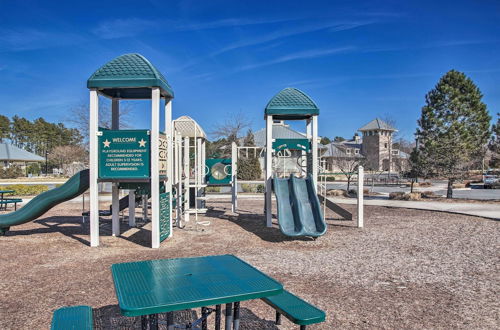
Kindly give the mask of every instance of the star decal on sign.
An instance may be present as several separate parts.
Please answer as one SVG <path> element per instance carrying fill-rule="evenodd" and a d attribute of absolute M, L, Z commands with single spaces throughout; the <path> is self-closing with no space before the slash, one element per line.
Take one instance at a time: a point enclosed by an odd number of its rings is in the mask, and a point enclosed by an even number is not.
<path fill-rule="evenodd" d="M 104 147 L 108 147 L 109 149 L 111 141 L 107 141 L 109 140 L 107 139 L 104 141 L 103 142 Z"/>
<path fill-rule="evenodd" d="M 138 142 L 140 147 L 145 147 L 146 145 L 147 140 L 146 142 L 145 140 L 141 138 L 142 139 Z"/>

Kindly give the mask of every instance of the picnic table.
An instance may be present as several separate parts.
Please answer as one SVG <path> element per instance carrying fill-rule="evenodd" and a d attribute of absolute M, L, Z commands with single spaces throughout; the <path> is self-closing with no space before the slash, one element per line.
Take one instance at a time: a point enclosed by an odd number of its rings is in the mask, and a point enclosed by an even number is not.
<path fill-rule="evenodd" d="M 215 306 L 215 329 L 220 329 L 221 315 L 221 304 L 226 304 L 225 330 L 239 329 L 240 302 L 245 300 L 258 299 L 273 296 L 283 292 L 283 285 L 242 260 L 232 255 L 213 256 L 154 260 L 114 264 L 111 268 L 116 294 L 122 314 L 126 316 L 141 316 L 142 329 L 146 329 L 149 323 L 150 329 L 158 329 L 158 313 L 167 313 L 167 319 L 166 324 L 168 329 L 174 329 L 173 315 L 174 311 L 201 307 L 201 318 L 190 324 L 182 325 L 186 327 L 196 327 L 201 323 L 202 329 L 207 329 L 207 318 L 214 310 L 208 306 Z"/>
<path fill-rule="evenodd" d="M 2 203 L 4 200 L 4 194 L 15 193 L 15 191 L 13 190 L 0 190 L 0 209 L 1 209 L 3 205 L 5 209 L 7 208 L 7 204 Z"/>

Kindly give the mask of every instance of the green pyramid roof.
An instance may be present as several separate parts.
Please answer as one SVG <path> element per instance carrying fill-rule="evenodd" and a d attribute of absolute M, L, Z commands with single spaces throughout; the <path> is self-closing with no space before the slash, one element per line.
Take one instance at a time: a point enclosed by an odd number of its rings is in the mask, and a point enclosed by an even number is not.
<path fill-rule="evenodd" d="M 284 89 L 277 94 L 270 100 L 265 109 L 265 115 L 272 115 L 277 119 L 305 119 L 315 115 L 319 115 L 319 109 L 312 99 L 306 94 L 298 89 L 289 87 Z"/>
<path fill-rule="evenodd" d="M 156 67 L 151 64 L 146 58 L 139 54 L 124 54 L 110 61 L 94 72 L 87 82 L 87 88 L 97 88 L 102 93 L 112 97 L 116 97 L 126 99 L 145 99 L 151 97 L 151 87 L 159 87 L 161 95 L 168 98 L 173 98 L 173 91 L 163 75 L 159 71 Z"/>

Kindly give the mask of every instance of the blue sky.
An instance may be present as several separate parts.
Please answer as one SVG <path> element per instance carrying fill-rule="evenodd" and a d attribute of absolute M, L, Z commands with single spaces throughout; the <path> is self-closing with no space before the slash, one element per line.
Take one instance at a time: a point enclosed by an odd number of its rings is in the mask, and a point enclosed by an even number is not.
<path fill-rule="evenodd" d="M 297 87 L 311 96 L 321 109 L 319 131 L 322 136 L 351 136 L 358 128 L 375 117 L 389 117 L 395 120 L 402 136 L 412 138 L 425 95 L 450 68 L 463 71 L 474 80 L 484 94 L 484 101 L 493 116 L 500 108 L 500 1 L 477 1 L 260 1 L 83 1 L 0 1 L 0 75 L 2 82 L 0 93 L 0 113 L 9 116 L 18 115 L 33 119 L 42 116 L 51 121 L 66 121 L 71 108 L 88 102 L 87 79 L 100 66 L 119 55 L 134 52 L 141 53 L 162 71 L 175 91 L 174 116 L 188 115 L 194 118 L 209 132 L 215 123 L 223 120 L 231 113 L 243 112 L 251 122 L 255 131 L 264 126 L 263 109 L 271 97 L 284 87 Z M 149 128 L 149 102 L 134 103 L 134 125 L 138 128 Z"/>

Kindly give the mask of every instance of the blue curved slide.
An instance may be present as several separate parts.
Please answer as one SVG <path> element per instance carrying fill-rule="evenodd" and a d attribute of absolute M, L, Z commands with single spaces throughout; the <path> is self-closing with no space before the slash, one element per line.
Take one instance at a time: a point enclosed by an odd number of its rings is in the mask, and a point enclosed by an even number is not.
<path fill-rule="evenodd" d="M 319 200 L 317 196 L 313 181 L 311 175 L 304 179 L 298 178 L 292 174 L 288 179 L 273 178 L 273 183 L 278 209 L 278 219 L 280 230 L 284 235 L 293 237 L 302 236 L 306 236 L 317 237 L 325 234 L 327 226 L 323 218 Z"/>
<path fill-rule="evenodd" d="M 89 169 L 78 172 L 61 186 L 38 195 L 20 209 L 14 212 L 0 215 L 0 235 L 2 235 L 9 230 L 11 226 L 23 224 L 36 219 L 56 205 L 72 199 L 85 192 L 89 187 Z"/>

